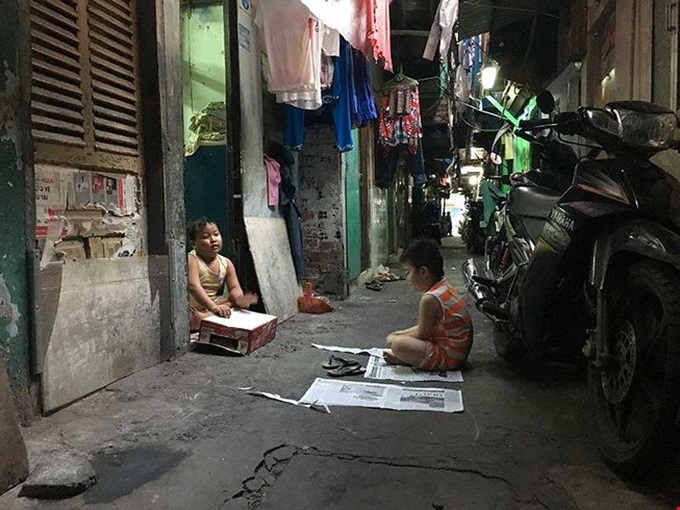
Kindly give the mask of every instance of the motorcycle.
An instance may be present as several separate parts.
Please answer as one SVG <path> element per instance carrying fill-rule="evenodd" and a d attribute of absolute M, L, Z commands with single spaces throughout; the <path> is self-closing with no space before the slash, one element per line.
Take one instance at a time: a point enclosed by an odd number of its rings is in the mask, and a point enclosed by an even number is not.
<path fill-rule="evenodd" d="M 618 471 L 640 474 L 654 465 L 677 439 L 673 428 L 680 409 L 680 206 L 672 201 L 680 195 L 680 182 L 652 161 L 654 155 L 666 149 L 680 149 L 677 115 L 657 105 L 635 101 L 611 103 L 604 109 L 581 107 L 577 112 L 561 113 L 549 119 L 520 122 L 518 134 L 530 136 L 536 131 L 554 130 L 560 137 L 577 135 L 597 146 L 571 170 L 566 188 L 554 179 L 526 174 L 514 183 L 502 215 L 502 249 L 495 262 L 487 260 L 487 272 L 482 276 L 472 258 L 463 264 L 466 285 L 478 309 L 495 323 L 495 347 L 500 356 L 518 362 L 530 373 L 546 377 L 560 364 L 586 364 L 596 440 L 605 459 Z M 602 150 L 608 157 L 595 159 Z"/>
<path fill-rule="evenodd" d="M 574 168 L 578 162 L 578 157 L 570 146 L 551 135 L 545 136 L 537 136 L 516 129 L 515 134 L 531 143 L 533 148 L 537 150 L 541 160 L 541 170 L 531 170 L 525 173 L 516 173 L 506 178 L 497 179 L 512 186 L 513 189 L 521 186 L 534 188 L 538 191 L 547 195 L 562 194 L 569 186 L 573 177 Z M 507 214 L 511 212 L 511 208 L 506 208 L 507 197 L 501 197 L 496 200 L 496 214 L 491 217 L 484 249 L 486 272 L 496 278 L 507 271 L 511 258 L 504 226 Z M 492 147 L 496 148 L 496 141 L 508 130 L 502 129 Z M 542 227 L 543 221 L 540 217 L 537 225 L 531 224 L 535 227 Z M 500 159 L 499 156 L 492 156 Z"/>
<path fill-rule="evenodd" d="M 481 225 L 483 218 L 483 202 L 480 200 L 467 200 L 465 203 L 465 211 L 460 226 L 461 239 L 468 250 L 473 253 L 483 253 L 486 240 L 486 234 Z"/>

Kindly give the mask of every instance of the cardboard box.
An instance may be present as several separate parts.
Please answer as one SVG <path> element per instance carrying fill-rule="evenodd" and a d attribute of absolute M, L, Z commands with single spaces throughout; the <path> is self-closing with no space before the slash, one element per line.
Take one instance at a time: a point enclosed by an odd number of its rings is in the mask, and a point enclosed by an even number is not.
<path fill-rule="evenodd" d="M 278 320 L 276 316 L 244 310 L 233 310 L 230 318 L 214 316 L 203 320 L 201 325 L 199 337 L 197 343 L 210 344 L 236 354 L 248 354 L 272 341 L 275 337 Z"/>

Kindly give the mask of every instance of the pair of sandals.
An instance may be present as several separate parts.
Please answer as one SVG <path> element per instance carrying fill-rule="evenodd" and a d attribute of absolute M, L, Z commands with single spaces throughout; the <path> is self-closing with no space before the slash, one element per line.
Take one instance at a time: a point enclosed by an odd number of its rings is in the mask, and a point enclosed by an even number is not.
<path fill-rule="evenodd" d="M 380 274 L 373 279 L 375 279 L 381 282 L 399 281 L 404 279 L 402 277 L 396 274 L 392 273 L 382 273 Z"/>
<path fill-rule="evenodd" d="M 365 372 L 365 368 L 357 361 L 353 360 L 349 360 L 333 355 L 331 355 L 328 361 L 322 364 L 323 369 L 327 370 L 327 375 L 331 377 L 341 377 L 361 374 Z"/>

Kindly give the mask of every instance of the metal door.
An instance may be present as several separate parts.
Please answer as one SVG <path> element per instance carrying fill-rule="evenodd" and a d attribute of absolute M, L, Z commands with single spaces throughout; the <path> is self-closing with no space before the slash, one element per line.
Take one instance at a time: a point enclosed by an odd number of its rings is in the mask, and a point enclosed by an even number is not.
<path fill-rule="evenodd" d="M 359 143 L 355 143 L 355 147 L 352 151 L 346 152 L 344 156 L 345 166 L 345 198 L 346 220 L 346 256 L 347 262 L 348 280 L 351 281 L 357 278 L 361 272 L 361 202 L 360 183 L 361 179 L 360 168 L 360 156 Z M 353 131 L 353 139 L 358 142 L 358 132 L 355 128 Z"/>

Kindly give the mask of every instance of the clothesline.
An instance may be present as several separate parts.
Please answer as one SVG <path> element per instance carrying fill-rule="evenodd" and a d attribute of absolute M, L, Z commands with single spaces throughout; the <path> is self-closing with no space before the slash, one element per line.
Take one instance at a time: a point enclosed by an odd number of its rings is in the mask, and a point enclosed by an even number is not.
<path fill-rule="evenodd" d="M 559 19 L 559 16 L 543 11 L 527 8 L 514 7 L 497 5 L 496 4 L 484 2 L 476 0 L 462 0 L 462 3 L 469 5 L 474 6 L 484 7 L 490 9 L 502 10 L 520 12 L 526 12 L 536 14 L 541 14 L 552 18 Z"/>

